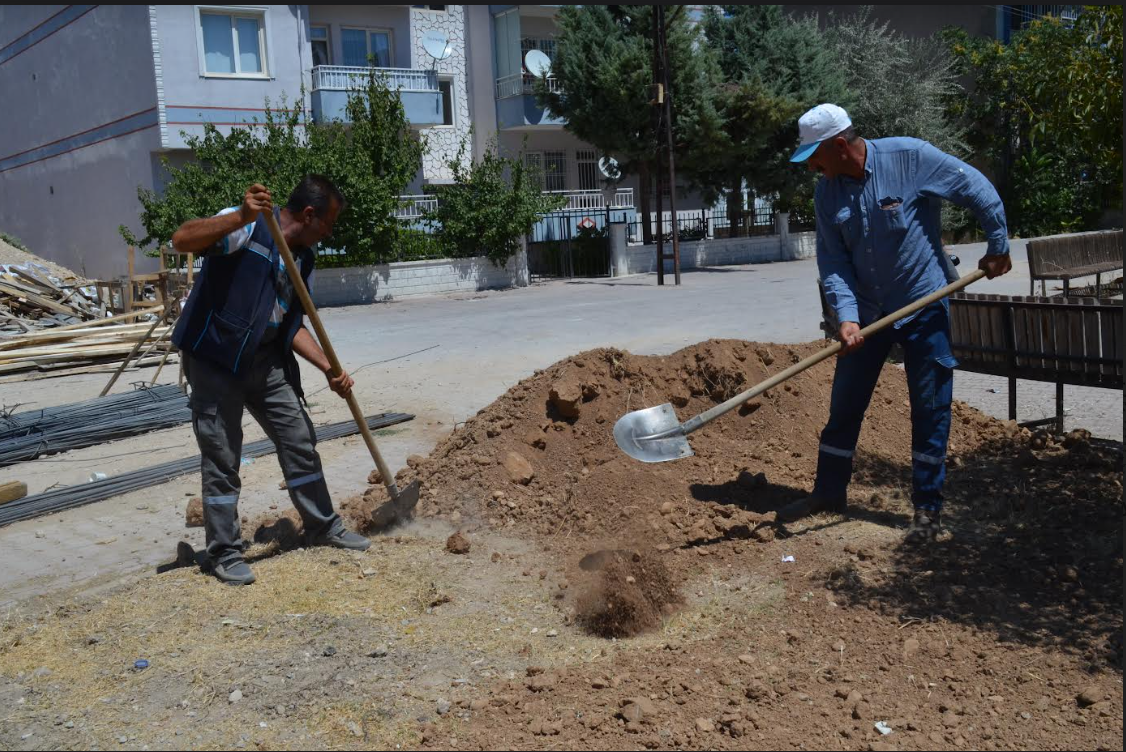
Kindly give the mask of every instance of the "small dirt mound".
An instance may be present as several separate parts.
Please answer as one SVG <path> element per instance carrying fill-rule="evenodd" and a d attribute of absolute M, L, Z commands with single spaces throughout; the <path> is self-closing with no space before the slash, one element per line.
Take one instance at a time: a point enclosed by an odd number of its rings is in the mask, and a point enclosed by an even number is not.
<path fill-rule="evenodd" d="M 576 608 L 576 619 L 581 626 L 593 635 L 608 638 L 630 637 L 655 628 L 683 602 L 668 571 L 656 555 L 647 553 L 623 551 L 600 551 L 583 558 L 587 561 L 595 560 L 598 566 L 597 572 L 578 598 Z"/>

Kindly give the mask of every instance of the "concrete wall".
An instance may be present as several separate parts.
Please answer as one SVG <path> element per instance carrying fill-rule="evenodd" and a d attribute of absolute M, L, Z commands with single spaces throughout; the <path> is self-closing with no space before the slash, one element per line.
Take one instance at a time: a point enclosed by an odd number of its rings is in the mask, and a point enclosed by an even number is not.
<path fill-rule="evenodd" d="M 788 234 L 786 242 L 778 235 L 686 241 L 680 244 L 681 270 L 705 267 L 786 261 L 812 257 L 815 253 L 815 232 Z M 616 244 L 612 248 L 612 277 L 656 272 L 656 244 L 628 246 Z M 668 259 L 665 263 L 665 272 L 672 272 L 673 262 Z M 665 243 L 665 254 L 671 254 L 671 246 Z"/>
<path fill-rule="evenodd" d="M 283 95 L 291 103 L 297 100 L 302 82 L 310 89 L 311 49 L 308 39 L 307 6 L 270 5 L 265 8 L 267 77 L 253 76 L 239 78 L 206 76 L 200 61 L 197 6 L 189 5 L 155 5 L 162 74 L 158 82 L 163 100 L 167 126 L 162 136 L 163 148 L 185 148 L 182 131 L 199 136 L 203 134 L 203 122 L 213 123 L 224 133 L 230 132 L 230 125 L 262 120 L 264 116 L 264 102 L 268 96 L 272 107 L 281 107 Z"/>
<path fill-rule="evenodd" d="M 21 6 L 0 7 L 0 147 L 0 229 L 21 238 L 35 254 L 91 277 L 113 277 L 126 269 L 126 249 L 116 227 L 122 223 L 135 225 L 138 214 L 137 186 L 153 186 L 152 151 L 159 148 L 159 117 L 153 55 L 153 37 L 148 6 Z"/>
<path fill-rule="evenodd" d="M 335 306 L 354 305 L 454 292 L 474 292 L 487 289 L 501 289 L 517 286 L 526 286 L 529 282 L 526 254 L 520 253 L 503 267 L 498 267 L 486 257 L 462 259 L 446 259 L 397 263 L 373 266 L 321 269 L 315 271 L 311 293 L 316 306 Z"/>

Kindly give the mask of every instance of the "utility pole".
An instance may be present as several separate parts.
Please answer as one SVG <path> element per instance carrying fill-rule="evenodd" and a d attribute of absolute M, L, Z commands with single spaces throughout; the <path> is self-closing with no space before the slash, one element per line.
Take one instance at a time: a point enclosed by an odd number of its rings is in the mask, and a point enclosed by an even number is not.
<path fill-rule="evenodd" d="M 655 5 L 653 13 L 653 65 L 654 81 L 650 103 L 653 107 L 653 124 L 656 156 L 654 174 L 656 199 L 657 241 L 656 239 L 658 285 L 664 285 L 664 261 L 673 260 L 675 285 L 680 285 L 680 270 L 679 237 L 675 199 L 676 189 L 672 128 L 672 115 L 666 18 L 664 5 Z M 670 198 L 672 256 L 664 254 L 663 229 L 663 188 L 667 177 Z M 667 150 L 668 171 L 666 176 L 663 161 Z"/>

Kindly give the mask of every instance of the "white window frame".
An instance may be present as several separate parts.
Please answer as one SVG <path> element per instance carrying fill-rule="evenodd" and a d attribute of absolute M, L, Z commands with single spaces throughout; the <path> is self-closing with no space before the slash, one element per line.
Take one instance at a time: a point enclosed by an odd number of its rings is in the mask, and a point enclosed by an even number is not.
<path fill-rule="evenodd" d="M 457 113 L 457 105 L 456 78 L 451 75 L 438 75 L 439 93 L 441 97 L 441 83 L 448 83 L 450 87 L 450 106 L 451 110 L 450 115 L 451 123 L 433 126 L 433 129 L 456 130 L 458 122 Z"/>
<path fill-rule="evenodd" d="M 323 23 L 310 23 L 310 50 L 312 53 L 312 46 L 315 42 L 324 41 L 327 46 L 327 55 L 328 61 L 325 65 L 332 65 L 335 58 L 333 49 L 331 25 Z M 312 37 L 312 30 L 317 28 L 323 28 L 326 33 L 325 40 L 317 40 Z"/>
<path fill-rule="evenodd" d="M 438 14 L 449 14 L 449 5 L 444 6 L 442 10 L 436 10 L 432 8 L 427 5 L 422 7 L 415 7 L 413 4 L 411 7 L 412 10 Z"/>
<path fill-rule="evenodd" d="M 365 41 L 367 45 L 367 50 L 366 55 L 369 56 L 373 53 L 370 47 L 370 36 L 372 32 L 386 33 L 388 40 L 388 63 L 387 68 L 395 68 L 395 41 L 393 29 L 381 27 L 371 27 L 347 25 L 340 25 L 340 32 L 341 54 L 341 64 L 344 64 L 343 56 L 344 30 L 357 30 L 365 32 Z"/>
<path fill-rule="evenodd" d="M 195 5 L 195 24 L 199 73 L 202 78 L 273 80 L 272 72 L 274 68 L 272 56 L 272 48 L 268 41 L 271 37 L 268 6 L 237 6 Z M 239 55 L 237 43 L 237 35 L 233 23 L 235 73 L 212 73 L 207 70 L 202 30 L 202 13 L 228 16 L 232 18 L 253 18 L 259 22 L 259 49 L 263 71 L 250 73 L 239 72 Z"/>

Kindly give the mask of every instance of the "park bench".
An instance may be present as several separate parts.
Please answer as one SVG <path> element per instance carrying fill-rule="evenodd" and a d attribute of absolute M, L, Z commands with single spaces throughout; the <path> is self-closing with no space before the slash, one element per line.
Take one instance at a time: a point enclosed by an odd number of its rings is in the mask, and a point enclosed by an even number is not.
<path fill-rule="evenodd" d="M 1063 281 L 1063 293 L 1065 297 L 1069 294 L 1072 281 L 1078 278 L 1096 276 L 1095 297 L 1102 298 L 1102 274 L 1123 269 L 1123 252 L 1122 229 L 1113 230 L 1076 233 L 1051 236 L 1029 240 L 1027 247 L 1027 252 L 1030 274 L 1030 294 L 1035 295 L 1035 282 L 1040 281 L 1042 294 L 1046 294 L 1046 281 L 1051 280 Z"/>
<path fill-rule="evenodd" d="M 1063 390 L 1064 384 L 1119 389 L 1123 389 L 1123 301 L 1087 298 L 1010 296 L 958 293 L 950 297 L 951 345 L 961 370 L 1007 377 L 1009 418 L 1016 421 L 1017 378 L 1056 383 L 1056 417 L 1021 423 L 1030 426 L 1054 423 L 1058 433 L 1064 431 Z"/>

